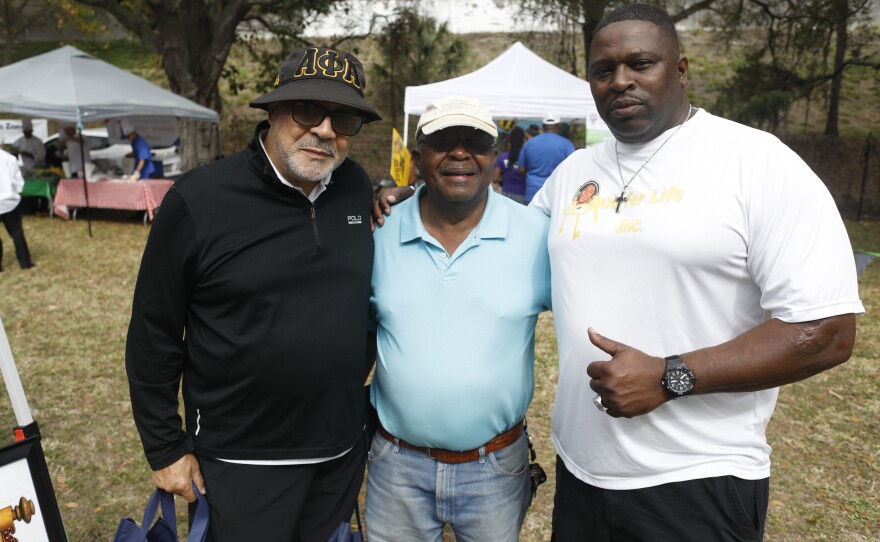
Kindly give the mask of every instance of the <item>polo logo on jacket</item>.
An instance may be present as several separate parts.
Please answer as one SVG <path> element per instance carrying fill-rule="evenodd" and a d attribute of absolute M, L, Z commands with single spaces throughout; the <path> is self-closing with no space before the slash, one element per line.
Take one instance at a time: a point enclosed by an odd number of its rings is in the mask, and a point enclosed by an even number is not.
<path fill-rule="evenodd" d="M 362 224 L 362 220 L 361 215 L 349 215 L 347 218 L 349 226 L 350 225 Z"/>

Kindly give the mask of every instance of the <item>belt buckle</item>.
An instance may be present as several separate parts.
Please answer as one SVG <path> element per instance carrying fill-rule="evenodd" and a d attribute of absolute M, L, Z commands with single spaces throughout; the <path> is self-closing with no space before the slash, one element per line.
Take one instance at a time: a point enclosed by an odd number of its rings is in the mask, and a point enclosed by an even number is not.
<path fill-rule="evenodd" d="M 436 461 L 440 461 L 437 458 L 432 455 L 432 450 L 434 450 L 430 448 L 426 448 L 427 452 L 427 457 L 428 455 L 429 459 Z"/>

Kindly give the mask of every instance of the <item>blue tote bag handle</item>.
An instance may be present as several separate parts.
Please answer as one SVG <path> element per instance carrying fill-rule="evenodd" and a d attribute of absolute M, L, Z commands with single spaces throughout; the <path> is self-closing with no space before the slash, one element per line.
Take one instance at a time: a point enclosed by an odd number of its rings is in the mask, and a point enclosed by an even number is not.
<path fill-rule="evenodd" d="M 198 500 L 198 504 L 194 515 L 187 542 L 204 542 L 207 534 L 209 519 L 209 506 L 206 498 L 199 491 L 196 485 L 193 482 L 193 488 Z M 172 504 L 173 506 L 173 497 Z"/>
<path fill-rule="evenodd" d="M 178 542 L 177 536 L 176 517 L 173 494 L 157 488 L 153 494 L 146 508 L 142 522 L 139 528 L 131 519 L 123 519 L 120 523 L 114 542 Z M 193 483 L 193 489 L 198 499 L 198 503 L 191 527 L 187 542 L 204 542 L 207 534 L 209 514 L 208 502 Z M 162 518 L 153 525 L 153 521 L 161 504 L 162 510 Z"/>

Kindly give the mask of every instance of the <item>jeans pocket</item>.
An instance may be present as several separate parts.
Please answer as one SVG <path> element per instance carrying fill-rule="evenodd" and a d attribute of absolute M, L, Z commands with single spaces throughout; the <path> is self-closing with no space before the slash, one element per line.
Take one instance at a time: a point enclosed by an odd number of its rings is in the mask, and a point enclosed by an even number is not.
<path fill-rule="evenodd" d="M 736 522 L 743 540 L 759 540 L 758 529 L 747 510 L 756 510 L 753 492 L 751 502 L 743 502 L 743 498 L 738 489 L 733 476 L 725 476 L 729 500 L 731 513 Z"/>
<path fill-rule="evenodd" d="M 377 432 L 373 437 L 367 458 L 369 463 L 376 463 L 386 456 L 389 450 L 393 447 L 393 443 L 387 440 L 379 434 Z"/>
<path fill-rule="evenodd" d="M 497 473 L 503 476 L 516 477 L 524 475 L 528 470 L 528 442 L 524 434 L 519 437 L 516 442 L 505 448 L 489 454 L 490 461 Z"/>

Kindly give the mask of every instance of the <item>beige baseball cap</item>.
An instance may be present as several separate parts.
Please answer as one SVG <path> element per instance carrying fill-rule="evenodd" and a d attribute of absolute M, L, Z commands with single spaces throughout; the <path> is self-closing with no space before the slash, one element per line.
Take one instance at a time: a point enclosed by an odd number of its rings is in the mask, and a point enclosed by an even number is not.
<path fill-rule="evenodd" d="M 499 133 L 492 119 L 492 115 L 486 107 L 477 99 L 464 96 L 446 96 L 429 104 L 418 121 L 416 134 L 428 135 L 443 129 L 456 126 L 469 126 L 483 131 L 496 138 Z"/>

